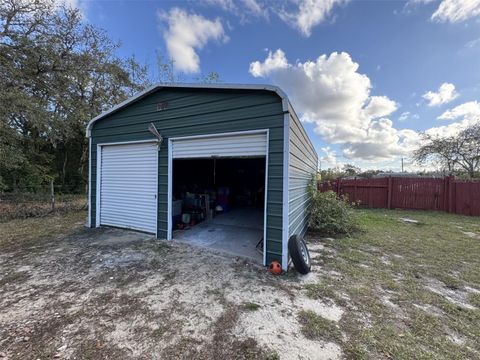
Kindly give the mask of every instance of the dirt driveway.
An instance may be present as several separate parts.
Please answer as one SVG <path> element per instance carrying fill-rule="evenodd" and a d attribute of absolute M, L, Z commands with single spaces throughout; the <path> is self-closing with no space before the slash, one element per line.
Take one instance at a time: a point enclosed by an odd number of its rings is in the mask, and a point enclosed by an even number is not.
<path fill-rule="evenodd" d="M 157 240 L 143 234 L 113 229 L 86 230 L 78 219 L 71 228 L 42 240 L 19 244 L 11 242 L 1 248 L 0 258 L 0 359 L 112 359 L 138 358 L 155 359 L 334 359 L 342 357 L 341 348 L 334 343 L 307 339 L 301 331 L 299 310 L 312 311 L 333 322 L 338 322 L 344 313 L 340 307 L 307 297 L 303 285 L 316 274 L 301 278 L 294 273 L 274 278 L 263 268 L 245 261 L 198 248 Z"/>

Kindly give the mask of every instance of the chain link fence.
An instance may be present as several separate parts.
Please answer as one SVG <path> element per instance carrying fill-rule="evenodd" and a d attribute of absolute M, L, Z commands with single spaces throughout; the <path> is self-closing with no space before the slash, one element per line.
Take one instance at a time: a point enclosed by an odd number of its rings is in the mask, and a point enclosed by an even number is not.
<path fill-rule="evenodd" d="M 72 193 L 68 187 L 60 185 L 56 185 L 53 183 L 30 187 L 19 187 L 6 191 L 0 192 L 0 221 L 4 221 L 16 218 L 23 218 L 44 216 L 53 213 L 58 212 L 62 213 L 72 211 L 77 211 L 87 209 L 87 188 L 83 191 Z"/>

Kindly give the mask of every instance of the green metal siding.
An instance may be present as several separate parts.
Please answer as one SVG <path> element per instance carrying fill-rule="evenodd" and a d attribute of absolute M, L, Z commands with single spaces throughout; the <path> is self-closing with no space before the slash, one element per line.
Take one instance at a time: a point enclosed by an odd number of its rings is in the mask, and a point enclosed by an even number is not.
<path fill-rule="evenodd" d="M 289 190 L 289 237 L 294 234 L 298 234 L 302 235 L 306 232 L 308 223 L 308 210 L 310 197 L 308 191 L 308 187 L 313 175 L 317 172 L 318 157 L 310 140 L 303 127 L 292 108 L 290 108 L 289 133 L 289 182 L 288 186 Z"/>
<path fill-rule="evenodd" d="M 148 130 L 148 126 L 152 121 L 164 138 L 159 154 L 158 193 L 158 238 L 167 238 L 168 210 L 168 138 L 261 129 L 269 129 L 269 149 L 266 242 L 267 263 L 275 259 L 281 262 L 282 250 L 282 204 L 283 190 L 282 186 L 283 172 L 283 113 L 281 100 L 274 92 L 258 90 L 209 89 L 163 88 L 109 115 L 95 123 L 92 128 L 91 169 L 91 224 L 95 227 L 96 211 L 96 178 L 97 144 L 152 139 L 152 135 Z M 156 106 L 160 103 L 166 105 L 164 110 L 158 111 Z"/>

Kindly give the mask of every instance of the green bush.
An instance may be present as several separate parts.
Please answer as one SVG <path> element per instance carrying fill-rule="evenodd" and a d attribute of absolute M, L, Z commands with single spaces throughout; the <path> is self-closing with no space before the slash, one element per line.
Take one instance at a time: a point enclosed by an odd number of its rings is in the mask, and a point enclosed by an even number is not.
<path fill-rule="evenodd" d="M 311 214 L 309 220 L 309 227 L 311 231 L 317 232 L 323 235 L 331 236 L 341 234 L 346 234 L 348 235 L 359 229 L 357 217 L 354 211 L 355 204 L 349 202 L 348 197 L 338 197 L 333 191 L 321 192 L 312 187 L 310 191 L 312 200 L 311 205 Z"/>

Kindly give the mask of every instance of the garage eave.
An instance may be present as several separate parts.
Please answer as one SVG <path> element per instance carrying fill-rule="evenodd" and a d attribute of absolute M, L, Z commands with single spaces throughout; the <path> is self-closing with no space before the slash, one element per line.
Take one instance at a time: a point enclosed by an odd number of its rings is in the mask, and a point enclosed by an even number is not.
<path fill-rule="evenodd" d="M 94 123 L 111 114 L 123 108 L 132 103 L 137 101 L 153 92 L 154 92 L 161 88 L 181 88 L 204 89 L 225 89 L 248 90 L 264 90 L 276 93 L 282 100 L 282 108 L 285 113 L 289 112 L 289 101 L 285 92 L 277 86 L 265 84 L 193 84 L 189 83 L 165 84 L 159 83 L 161 84 L 156 84 L 138 93 L 92 119 L 88 124 L 86 130 L 86 137 L 91 138 L 91 130 L 94 124 Z"/>

